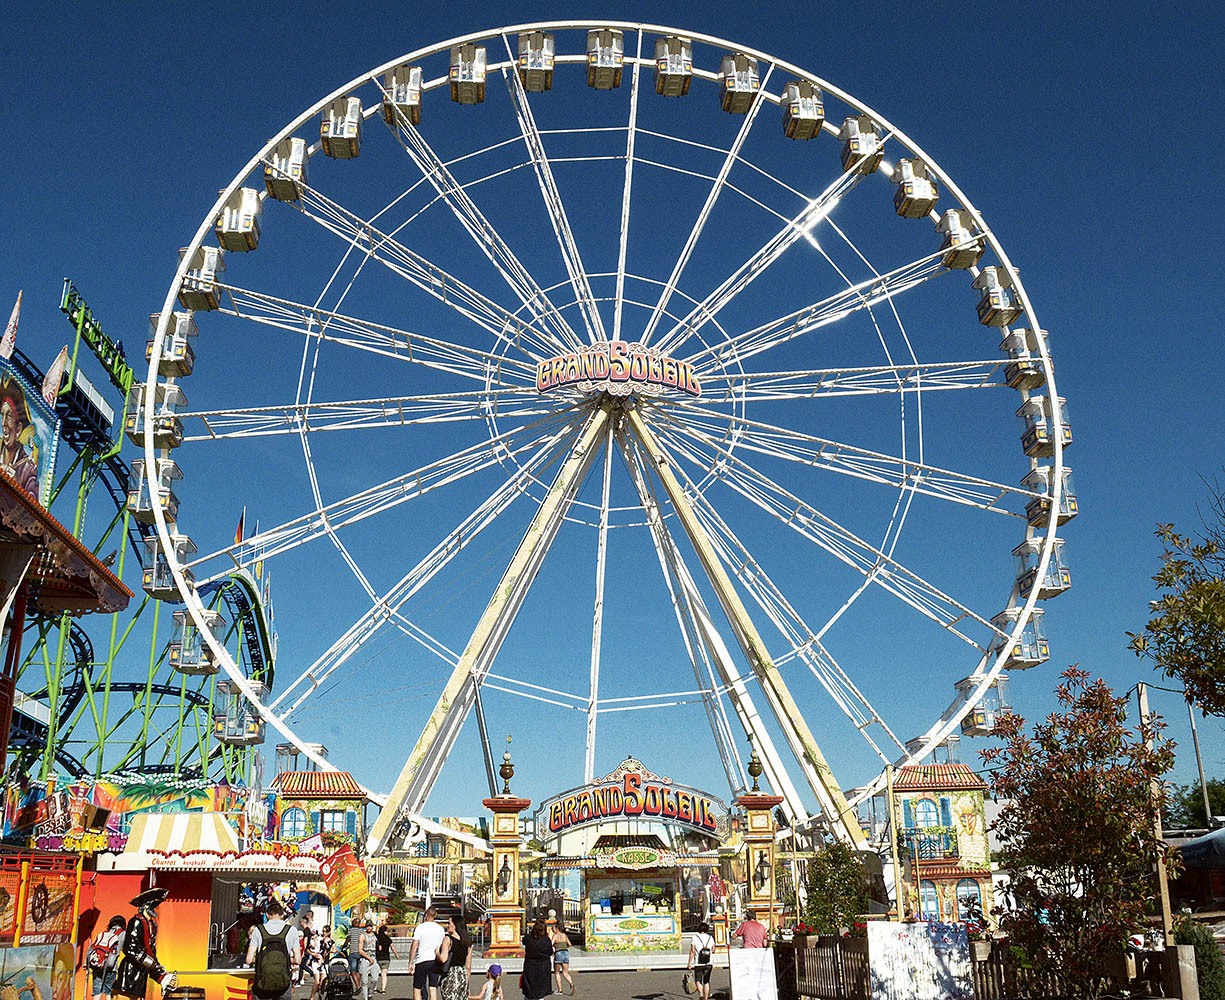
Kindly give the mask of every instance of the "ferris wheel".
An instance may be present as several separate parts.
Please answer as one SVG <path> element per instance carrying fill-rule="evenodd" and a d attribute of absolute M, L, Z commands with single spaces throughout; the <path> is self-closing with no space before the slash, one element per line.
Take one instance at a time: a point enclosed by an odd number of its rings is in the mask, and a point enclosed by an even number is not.
<path fill-rule="evenodd" d="M 880 789 L 886 764 L 920 760 L 965 734 L 986 735 L 1007 706 L 1006 674 L 1046 660 L 1041 604 L 1071 584 L 1058 528 L 1077 512 L 1064 452 L 1072 436 L 1043 331 L 1014 267 L 980 213 L 931 157 L 887 118 L 809 71 L 750 47 L 678 28 L 634 23 L 566 21 L 509 26 L 432 44 L 362 74 L 293 117 L 228 183 L 181 255 L 150 340 L 148 382 L 133 394 L 128 418 L 141 423 L 149 494 L 176 500 L 153 505 L 158 539 L 144 569 L 159 597 L 182 601 L 203 669 L 224 671 L 240 726 L 227 737 L 256 741 L 267 725 L 321 766 L 345 766 L 372 787 L 392 787 L 369 846 L 387 848 L 400 818 L 422 813 L 443 772 L 462 740 L 478 739 L 495 792 L 490 732 L 527 735 L 525 770 L 567 764 L 553 787 L 591 779 L 634 738 L 649 743 L 657 771 L 716 759 L 732 792 L 745 788 L 744 735 L 748 734 L 790 823 L 860 840 L 855 805 Z M 277 690 L 249 678 L 218 639 L 218 614 L 201 594 L 238 571 L 258 591 L 275 572 L 280 645 Z M 394 745 L 404 766 L 372 778 L 362 765 Z M 260 525 L 229 538 L 240 506 Z M 317 749 L 341 743 L 334 763 Z"/>

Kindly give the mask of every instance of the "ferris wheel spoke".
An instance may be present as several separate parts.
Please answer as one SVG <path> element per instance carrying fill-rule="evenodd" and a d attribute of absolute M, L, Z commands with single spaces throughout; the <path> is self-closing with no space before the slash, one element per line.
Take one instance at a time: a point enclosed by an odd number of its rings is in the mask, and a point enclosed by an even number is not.
<path fill-rule="evenodd" d="M 533 388 L 495 388 L 479 391 L 370 399 L 303 403 L 253 408 L 180 411 L 178 415 L 186 427 L 201 425 L 201 432 L 184 434 L 184 442 L 227 440 L 237 438 L 318 433 L 325 431 L 347 431 L 396 426 L 407 427 L 445 423 L 488 420 L 493 417 L 511 419 L 543 415 L 554 410 L 554 406 L 545 403 Z"/>
<path fill-rule="evenodd" d="M 681 277 L 692 257 L 697 243 L 709 220 L 717 202 L 725 187 L 732 169 L 740 161 L 740 154 L 764 101 L 765 88 L 774 67 L 770 64 L 761 82 L 761 86 L 737 133 L 709 190 L 705 201 L 690 231 L 640 337 L 642 343 L 648 343 L 661 319 L 666 313 L 671 297 L 675 292 Z"/>
<path fill-rule="evenodd" d="M 613 340 L 620 340 L 625 296 L 626 267 L 630 226 L 630 213 L 634 173 L 638 117 L 638 106 L 640 91 L 641 49 L 643 34 L 640 30 L 637 34 L 637 57 L 633 64 L 631 74 L 630 97 L 626 131 L 626 158 L 622 190 L 613 327 Z"/>
<path fill-rule="evenodd" d="M 248 321 L 298 334 L 310 341 L 331 343 L 485 383 L 492 376 L 497 383 L 509 377 L 522 386 L 535 382 L 535 368 L 531 364 L 453 342 L 376 323 L 310 305 L 228 285 L 218 285 L 230 295 L 232 308 L 219 311 Z"/>
<path fill-rule="evenodd" d="M 684 318 L 677 320 L 658 345 L 660 351 L 667 354 L 679 348 L 715 317 L 798 241 L 811 239 L 811 233 L 863 177 L 859 172 L 843 172 L 817 196 L 809 201 L 801 211 L 781 228 L 701 302 L 694 306 Z"/>
<path fill-rule="evenodd" d="M 961 630 L 962 622 L 970 621 L 994 632 L 989 622 L 918 574 L 910 570 L 762 473 L 719 444 L 711 442 L 708 450 L 696 450 L 687 439 L 661 429 L 662 440 L 672 445 L 673 451 L 704 471 L 717 464 L 721 466 L 721 479 L 728 487 L 796 533 L 814 544 L 980 652 L 983 646 Z M 708 501 L 698 492 L 695 483 L 685 477 L 699 506 L 708 506 Z"/>
<path fill-rule="evenodd" d="M 543 474 L 550 463 L 567 450 L 568 444 L 577 434 L 577 424 L 571 423 L 538 440 L 536 451 L 520 461 L 517 472 L 501 484 L 444 537 L 391 588 L 372 603 L 371 607 L 342 633 L 303 673 L 281 692 L 270 707 L 275 710 L 288 701 L 281 718 L 292 715 L 314 691 L 357 652 L 387 624 L 394 623 L 453 668 L 459 656 L 437 640 L 421 642 L 425 632 L 403 615 L 404 605 L 443 570 L 520 497 L 532 479 Z M 290 696 L 305 684 L 307 689 L 291 700 Z"/>
<path fill-rule="evenodd" d="M 672 411 L 666 419 L 670 427 L 711 448 L 722 447 L 722 442 L 734 439 L 736 448 L 745 448 L 759 454 L 930 496 L 947 501 L 972 506 L 985 511 L 1019 517 L 1021 513 L 1006 506 L 1007 500 L 1026 504 L 1039 496 L 1032 491 L 901 457 L 872 451 L 788 428 L 748 419 L 736 414 L 696 407 Z"/>
<path fill-rule="evenodd" d="M 607 340 L 603 324 L 580 252 L 537 125 L 517 70 L 513 67 L 514 57 L 510 50 L 510 39 L 503 36 L 513 66 L 501 69 L 516 112 L 520 129 L 534 168 L 537 180 L 573 290 L 583 316 L 589 342 Z"/>
<path fill-rule="evenodd" d="M 978 361 L 934 362 L 777 372 L 751 372 L 720 370 L 704 375 L 702 379 L 702 400 L 709 405 L 724 403 L 785 401 L 854 395 L 890 394 L 959 389 L 984 389 L 1000 387 L 1003 361 L 982 360 Z"/>
<path fill-rule="evenodd" d="M 199 581 L 199 586 L 225 575 L 235 565 L 246 568 L 263 559 L 270 559 L 344 527 L 384 512 L 442 487 L 459 482 L 474 474 L 531 450 L 552 432 L 552 425 L 569 415 L 548 417 L 514 428 L 377 485 L 357 492 L 341 500 L 325 505 L 268 529 L 262 529 L 239 543 L 217 550 L 189 563 L 189 567 L 197 571 L 215 560 L 224 559 L 228 565 L 216 577 Z"/>
<path fill-rule="evenodd" d="M 426 177 L 484 256 L 488 259 L 533 318 L 534 325 L 541 329 L 551 329 L 557 349 L 578 349 L 581 345 L 580 339 L 497 230 L 486 218 L 463 186 L 418 130 L 397 109 L 395 126 L 390 130 L 420 172 Z"/>
<path fill-rule="evenodd" d="M 945 272 L 941 259 L 941 253 L 937 251 L 881 275 L 876 275 L 823 299 L 698 351 L 682 359 L 697 366 L 709 360 L 721 365 L 733 365 L 883 302 L 891 302 L 898 296 Z"/>
<path fill-rule="evenodd" d="M 381 231 L 375 225 L 341 206 L 313 188 L 305 187 L 301 199 L 295 204 L 302 215 L 347 243 L 361 254 L 375 260 L 428 295 L 480 326 L 502 342 L 534 359 L 557 352 L 557 341 L 537 326 L 512 313 L 423 255 L 407 247 L 392 234 Z"/>

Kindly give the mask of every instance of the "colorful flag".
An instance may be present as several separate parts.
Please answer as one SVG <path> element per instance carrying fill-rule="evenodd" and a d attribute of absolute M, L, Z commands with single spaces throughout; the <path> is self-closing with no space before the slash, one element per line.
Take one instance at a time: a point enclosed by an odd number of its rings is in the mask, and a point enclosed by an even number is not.
<path fill-rule="evenodd" d="M 234 544 L 238 545 L 242 543 L 244 537 L 245 517 L 246 510 L 244 506 L 239 518 L 235 533 Z"/>
<path fill-rule="evenodd" d="M 356 857 L 351 846 L 346 843 L 321 862 L 320 869 L 322 878 L 327 888 L 328 895 L 335 909 L 343 910 L 365 900 L 370 894 L 368 879 L 364 869 Z"/>
<path fill-rule="evenodd" d="M 11 359 L 14 350 L 23 292 L 19 290 L 18 295 L 2 339 L 0 339 L 0 357 Z"/>
<path fill-rule="evenodd" d="M 54 406 L 62 382 L 68 359 L 68 347 L 64 346 L 46 373 L 42 387 L 42 396 L 48 404 Z"/>

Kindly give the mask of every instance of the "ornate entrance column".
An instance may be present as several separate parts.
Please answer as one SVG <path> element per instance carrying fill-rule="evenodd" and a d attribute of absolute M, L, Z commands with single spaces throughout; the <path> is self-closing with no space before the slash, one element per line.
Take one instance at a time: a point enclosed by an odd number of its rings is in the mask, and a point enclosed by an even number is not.
<path fill-rule="evenodd" d="M 492 902 L 490 908 L 490 943 L 485 953 L 490 957 L 521 957 L 524 953 L 521 941 L 524 931 L 524 909 L 520 888 L 520 813 L 531 805 L 531 800 L 511 795 L 509 782 L 514 773 L 514 767 L 507 749 L 499 772 L 505 782 L 502 795 L 484 799 L 482 804 L 493 813 L 492 834 L 490 840 L 493 850 Z"/>
<path fill-rule="evenodd" d="M 748 908 L 754 910 L 759 921 L 766 925 L 772 936 L 777 933 L 780 925 L 781 905 L 775 898 L 775 836 L 776 827 L 774 809 L 783 802 L 783 797 L 764 793 L 759 788 L 758 779 L 763 771 L 763 767 L 754 749 L 747 769 L 753 780 L 752 789 L 734 800 L 746 811 L 746 828 L 744 836 L 747 854 L 746 865 L 749 893 Z"/>

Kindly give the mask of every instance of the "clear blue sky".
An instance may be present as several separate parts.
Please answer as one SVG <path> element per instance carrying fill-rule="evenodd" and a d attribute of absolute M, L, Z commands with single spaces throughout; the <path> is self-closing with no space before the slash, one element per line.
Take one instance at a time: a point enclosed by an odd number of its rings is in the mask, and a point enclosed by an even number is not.
<path fill-rule="evenodd" d="M 1158 677 L 1127 650 L 1125 632 L 1143 627 L 1159 554 L 1153 527 L 1164 520 L 1193 531 L 1225 454 L 1218 291 L 1225 252 L 1219 123 L 1225 111 L 1218 60 L 1225 15 L 1210 5 L 1082 7 L 1050 4 L 990 9 L 977 4 L 900 5 L 872 2 L 838 8 L 746 4 L 715 13 L 717 5 L 616 3 L 590 10 L 528 2 L 508 16 L 491 5 L 294 4 L 278 15 L 250 4 L 59 6 L 10 18 L 0 48 L 0 103 L 6 128 L 0 165 L 9 200 L 0 229 L 0 308 L 7 312 L 19 288 L 26 294 L 18 345 L 48 363 L 69 333 L 57 307 L 62 278 L 70 275 L 106 328 L 136 355 L 173 274 L 175 249 L 187 243 L 220 189 L 273 133 L 321 96 L 361 73 L 414 48 L 510 21 L 589 16 L 669 24 L 742 42 L 813 71 L 897 123 L 949 173 L 984 215 L 1016 264 L 1052 342 L 1060 390 L 1068 399 L 1076 440 L 1066 459 L 1075 471 L 1082 514 L 1065 529 L 1075 586 L 1046 607 L 1052 662 L 1013 679 L 1013 701 L 1028 718 L 1047 713 L 1060 665 L 1077 662 L 1121 691 Z M 357 675 L 319 733 L 337 761 L 377 787 L 389 784 L 404 754 L 388 743 L 378 713 L 381 682 L 370 672 Z M 496 734 L 511 730 L 523 760 L 523 792 L 537 798 L 576 782 L 582 766 L 547 718 L 511 715 L 492 722 Z M 310 643 L 291 634 L 328 603 L 328 589 L 280 574 L 276 586 L 285 650 L 306 655 Z M 210 498 L 197 478 L 188 491 L 195 525 L 233 523 L 244 503 L 254 521 L 264 499 L 241 481 L 224 481 Z M 1181 699 L 1156 693 L 1152 699 L 1181 745 L 1175 780 L 1191 781 L 1194 765 Z M 465 767 L 446 771 L 432 813 L 470 813 L 480 806 L 466 788 Z M 211 364 L 255 406 L 264 372 L 248 371 L 240 345 Z M 1225 771 L 1221 722 L 1207 719 L 1200 727 L 1210 775 Z M 432 702 L 440 685 L 413 676 L 404 684 L 417 707 Z M 676 732 L 652 722 L 639 745 L 623 746 L 651 763 L 651 741 Z M 720 789 L 709 762 L 699 774 L 672 773 L 679 781 Z M 609 771 L 622 756 L 618 746 L 597 767 Z M 946 691 L 955 677 L 945 671 L 937 683 Z"/>

